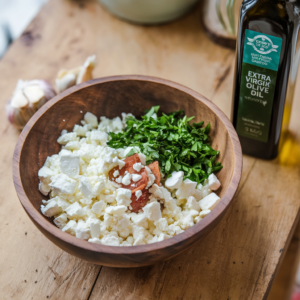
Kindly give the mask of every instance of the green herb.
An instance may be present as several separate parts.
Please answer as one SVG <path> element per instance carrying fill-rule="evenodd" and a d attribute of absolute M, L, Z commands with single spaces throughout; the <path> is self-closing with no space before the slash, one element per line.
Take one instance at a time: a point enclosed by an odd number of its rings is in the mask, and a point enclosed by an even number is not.
<path fill-rule="evenodd" d="M 184 179 L 188 178 L 199 183 L 203 182 L 212 173 L 220 170 L 222 167 L 221 163 L 216 163 L 216 157 L 220 153 L 211 147 L 209 142 L 210 122 L 203 128 L 204 122 L 194 123 L 191 126 L 189 122 L 195 117 L 187 118 L 182 110 L 167 114 L 162 113 L 161 117 L 157 117 L 160 106 L 154 106 L 139 120 L 133 117 L 128 117 L 125 131 L 120 133 L 109 133 L 112 139 L 107 143 L 111 148 L 139 147 L 141 151 L 146 157 L 147 164 L 157 160 L 159 163 L 161 173 L 170 177 L 173 171 L 184 171 Z M 126 156 L 130 156 L 139 151 L 134 148 Z"/>

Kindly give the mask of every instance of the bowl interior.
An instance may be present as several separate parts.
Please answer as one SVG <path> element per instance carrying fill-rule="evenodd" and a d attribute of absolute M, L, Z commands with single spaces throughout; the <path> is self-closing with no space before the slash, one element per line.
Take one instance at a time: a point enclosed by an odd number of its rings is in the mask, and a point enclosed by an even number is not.
<path fill-rule="evenodd" d="M 162 83 L 142 80 L 115 80 L 105 82 L 94 82 L 83 85 L 80 89 L 76 88 L 74 92 L 67 91 L 62 95 L 55 98 L 39 111 L 41 115 L 33 125 L 24 141 L 20 158 L 20 176 L 26 195 L 36 209 L 40 211 L 41 200 L 47 198 L 38 191 L 38 171 L 43 165 L 47 157 L 59 152 L 60 148 L 57 139 L 63 129 L 71 131 L 75 124 L 79 124 L 86 112 L 91 112 L 98 117 L 103 116 L 110 118 L 121 116 L 122 112 L 131 113 L 137 117 L 143 115 L 145 110 L 154 105 L 160 105 L 163 112 L 171 112 L 176 110 L 183 109 L 187 116 L 196 116 L 195 122 L 203 121 L 212 125 L 210 134 L 213 148 L 221 151 L 218 160 L 222 162 L 223 168 L 217 175 L 222 185 L 217 192 L 221 198 L 229 187 L 234 170 L 234 152 L 232 140 L 225 125 L 219 116 L 208 106 L 215 107 L 203 97 L 201 102 L 198 94 L 193 95 Z M 49 222 L 52 222 L 48 218 L 44 218 Z"/>

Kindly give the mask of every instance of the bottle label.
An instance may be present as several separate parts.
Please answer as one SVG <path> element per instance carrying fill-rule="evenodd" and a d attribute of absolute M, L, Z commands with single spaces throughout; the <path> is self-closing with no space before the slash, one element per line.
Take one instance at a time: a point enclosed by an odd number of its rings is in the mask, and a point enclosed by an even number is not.
<path fill-rule="evenodd" d="M 239 135 L 263 142 L 268 142 L 270 124 L 271 120 L 275 88 L 282 43 L 282 39 L 280 38 L 246 29 L 245 36 L 240 89 L 236 130 Z"/>

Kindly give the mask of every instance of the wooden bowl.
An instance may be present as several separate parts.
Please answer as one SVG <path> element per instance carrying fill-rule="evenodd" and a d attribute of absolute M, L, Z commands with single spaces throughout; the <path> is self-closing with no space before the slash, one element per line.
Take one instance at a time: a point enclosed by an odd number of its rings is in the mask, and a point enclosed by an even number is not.
<path fill-rule="evenodd" d="M 231 123 L 225 115 L 218 107 L 201 95 L 179 84 L 165 80 L 146 76 L 130 76 L 110 77 L 92 80 L 73 87 L 56 96 L 42 107 L 30 120 L 22 132 L 18 140 L 13 157 L 13 178 L 16 190 L 20 201 L 30 218 L 42 233 L 60 248 L 75 256 L 90 262 L 111 267 L 137 267 L 149 265 L 171 258 L 186 250 L 210 232 L 221 219 L 233 199 L 241 177 L 242 163 L 242 154 L 240 144 L 236 133 Z M 56 142 L 63 128 L 72 131 L 74 124 L 79 124 L 86 112 L 91 112 L 97 116 L 106 116 L 110 118 L 120 116 L 122 112 L 132 113 L 136 116 L 144 115 L 144 110 L 159 104 L 163 112 L 169 112 L 181 109 L 185 110 L 187 116 L 196 116 L 196 122 L 202 121 L 211 122 L 211 130 L 212 146 L 221 151 L 218 159 L 223 164 L 223 168 L 217 175 L 222 185 L 218 193 L 221 198 L 220 202 L 211 213 L 195 225 L 182 233 L 164 241 L 147 245 L 124 247 L 108 246 L 90 243 L 63 232 L 53 224 L 51 220 L 43 216 L 40 211 L 41 200 L 47 198 L 38 191 L 38 171 L 43 165 L 47 157 L 59 152 L 61 146 Z"/>

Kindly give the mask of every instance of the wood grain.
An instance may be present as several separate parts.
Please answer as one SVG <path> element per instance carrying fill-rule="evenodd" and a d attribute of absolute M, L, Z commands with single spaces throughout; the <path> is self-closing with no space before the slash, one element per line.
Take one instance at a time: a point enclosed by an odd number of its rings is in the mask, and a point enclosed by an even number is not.
<path fill-rule="evenodd" d="M 274 279 L 274 282 L 271 289 L 267 300 L 291 300 L 293 290 L 295 286 L 295 280 L 297 271 L 299 266 L 300 252 L 300 221 L 297 225 L 296 229 L 289 246 L 286 254 Z"/>
<path fill-rule="evenodd" d="M 300 109 L 300 100 L 295 98 L 290 127 L 291 139 L 286 142 L 286 149 L 278 159 L 267 163 L 266 173 L 261 173 L 260 161 L 244 155 L 244 169 L 238 195 L 231 209 L 219 225 L 200 244 L 165 265 L 128 270 L 126 281 L 122 282 L 125 270 L 113 270 L 96 266 L 90 271 L 90 264 L 82 262 L 79 269 L 74 268 L 80 262 L 54 246 L 34 227 L 19 203 L 13 187 L 11 168 L 12 155 L 19 133 L 8 124 L 2 108 L 0 121 L 1 127 L 0 187 L 3 192 L 0 197 L 0 234 L 1 238 L 0 249 L 0 299 L 46 299 L 50 291 L 57 291 L 50 299 L 94 299 L 103 297 L 99 291 L 120 297 L 135 299 L 142 294 L 148 299 L 154 298 L 154 293 L 160 299 L 191 299 L 195 298 L 210 299 L 265 299 L 275 273 L 293 230 L 299 209 L 300 163 L 300 119 L 297 115 Z M 212 100 L 229 116 L 230 112 L 234 59 L 234 53 L 213 44 L 205 35 L 201 26 L 201 11 L 197 10 L 180 21 L 160 27 L 140 27 L 127 24 L 112 17 L 95 2 L 51 0 L 19 39 L 11 47 L 0 63 L 0 100 L 3 107 L 18 79 L 44 78 L 52 81 L 61 67 L 69 68 L 79 65 L 89 54 L 97 54 L 98 64 L 94 72 L 95 76 L 106 76 L 120 74 L 138 74 L 158 76 L 184 84 Z M 49 267 L 60 275 L 67 288 L 61 289 L 59 283 L 52 279 L 53 273 Z M 76 272 L 87 274 L 84 287 L 80 280 L 74 281 Z M 179 278 L 172 284 L 172 274 L 174 261 L 179 264 L 174 276 Z M 256 188 L 261 185 L 262 174 L 266 176 L 261 194 L 256 192 Z M 37 280 L 36 266 L 43 275 L 44 284 Z M 180 292 L 175 283 L 185 280 L 188 284 L 180 284 Z M 276 183 L 268 184 L 277 172 Z M 43 259 L 51 256 L 55 264 Z M 295 95 L 300 93 L 298 81 Z M 269 195 L 275 200 L 265 202 Z M 22 284 L 25 279 L 32 285 Z M 65 262 L 70 266 L 64 271 Z M 114 289 L 110 290 L 113 281 Z M 25 240 L 25 230 L 28 234 Z M 188 255 L 194 256 L 188 260 Z"/>

